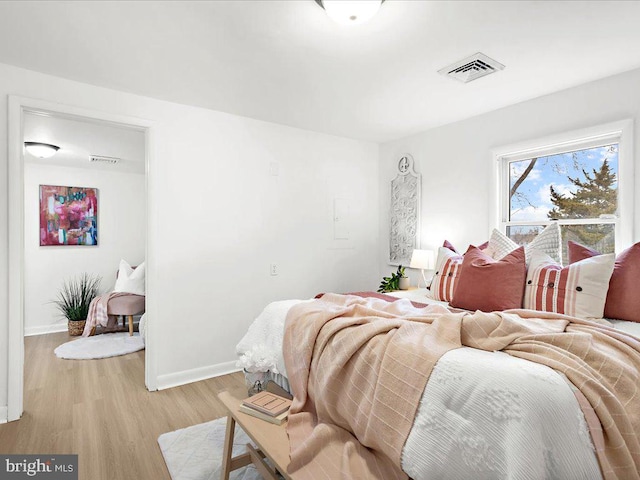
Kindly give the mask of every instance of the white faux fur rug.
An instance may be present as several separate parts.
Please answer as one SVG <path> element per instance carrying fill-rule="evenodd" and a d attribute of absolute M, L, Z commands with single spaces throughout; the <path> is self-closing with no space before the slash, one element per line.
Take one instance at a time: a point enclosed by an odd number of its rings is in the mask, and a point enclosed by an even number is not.
<path fill-rule="evenodd" d="M 57 357 L 65 359 L 97 359 L 129 354 L 144 349 L 144 342 L 137 332 L 133 336 L 129 336 L 128 332 L 119 332 L 96 335 L 89 337 L 83 337 L 63 344 L 57 347 L 54 351 Z"/>
<path fill-rule="evenodd" d="M 226 425 L 226 418 L 221 418 L 209 422 L 163 434 L 157 439 L 172 479 L 173 480 L 218 480 L 221 476 L 221 471 Z M 231 472 L 230 480 L 262 480 L 261 476 L 252 464 Z M 236 424 L 234 437 L 233 456 L 239 455 L 247 451 L 246 444 L 252 442 L 242 429 Z"/>

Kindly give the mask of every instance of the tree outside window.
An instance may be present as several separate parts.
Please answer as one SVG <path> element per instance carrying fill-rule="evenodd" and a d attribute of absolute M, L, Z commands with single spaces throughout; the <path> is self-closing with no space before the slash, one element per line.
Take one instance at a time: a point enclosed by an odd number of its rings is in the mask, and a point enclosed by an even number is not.
<path fill-rule="evenodd" d="M 618 165 L 619 143 L 610 143 L 582 149 L 557 153 L 520 160 L 508 161 L 509 197 L 509 209 L 506 223 L 508 236 L 521 245 L 528 243 L 551 221 L 559 221 L 563 238 L 563 261 L 567 264 L 566 251 L 567 240 L 572 240 L 604 253 L 614 252 L 615 248 L 615 229 L 618 218 Z"/>

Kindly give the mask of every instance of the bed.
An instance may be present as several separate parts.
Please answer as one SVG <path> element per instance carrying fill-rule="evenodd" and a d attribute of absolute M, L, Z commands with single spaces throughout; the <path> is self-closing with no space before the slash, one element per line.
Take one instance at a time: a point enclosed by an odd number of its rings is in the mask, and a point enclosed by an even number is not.
<path fill-rule="evenodd" d="M 276 380 L 296 396 L 287 427 L 291 444 L 290 474 L 297 479 L 315 478 L 514 479 L 639 479 L 640 449 L 637 433 L 640 429 L 640 322 L 593 320 L 551 312 L 523 309 L 483 312 L 450 308 L 449 302 L 434 300 L 433 294 L 415 290 L 390 296 L 362 293 L 351 295 L 327 294 L 318 299 L 275 302 L 266 307 L 237 346 L 240 367 Z"/>
<path fill-rule="evenodd" d="M 463 347 L 447 351 L 435 364 L 420 400 L 401 455 L 402 472 L 413 479 L 434 478 L 461 479 L 474 477 L 483 478 L 577 478 L 592 479 L 603 478 L 587 422 L 573 390 L 562 374 L 546 366 L 511 356 L 503 352 Z M 314 301 L 291 300 L 271 303 L 252 325 L 238 347 L 242 366 L 248 370 L 261 370 L 289 389 L 288 372 L 283 353 L 285 319 L 292 307 Z M 406 299 L 396 299 L 401 312 L 416 314 L 416 308 Z M 635 329 L 638 325 L 631 322 L 617 322 L 618 329 Z M 420 299 L 427 305 L 440 304 L 425 297 Z M 630 473 L 616 478 L 634 478 Z M 397 478 L 385 473 L 384 478 Z M 382 478 L 374 473 L 372 478 Z M 301 478 L 311 478 L 302 473 Z"/>

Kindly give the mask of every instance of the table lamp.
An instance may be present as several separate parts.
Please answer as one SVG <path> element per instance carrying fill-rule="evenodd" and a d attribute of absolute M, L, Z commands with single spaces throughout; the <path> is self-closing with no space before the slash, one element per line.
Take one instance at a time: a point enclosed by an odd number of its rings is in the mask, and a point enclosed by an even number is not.
<path fill-rule="evenodd" d="M 425 284 L 425 288 L 427 287 L 427 283 L 425 275 L 423 270 L 430 270 L 434 269 L 434 265 L 435 261 L 434 256 L 434 251 L 428 250 L 414 249 L 412 255 L 410 263 L 409 268 L 416 269 L 420 269 Z M 419 278 L 418 280 L 418 289 L 419 287 Z"/>

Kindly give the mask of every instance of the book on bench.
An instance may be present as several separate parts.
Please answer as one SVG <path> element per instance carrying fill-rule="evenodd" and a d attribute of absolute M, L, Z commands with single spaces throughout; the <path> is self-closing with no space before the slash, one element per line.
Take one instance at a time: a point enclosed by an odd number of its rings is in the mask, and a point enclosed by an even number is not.
<path fill-rule="evenodd" d="M 243 400 L 242 405 L 272 417 L 276 417 L 281 414 L 287 411 L 291 405 L 291 400 L 267 391 L 262 391 L 257 394 Z"/>
<path fill-rule="evenodd" d="M 259 411 L 242 404 L 239 407 L 239 411 L 263 420 L 276 425 L 280 425 L 286 421 L 288 416 L 288 410 L 275 417 L 263 413 Z"/>

